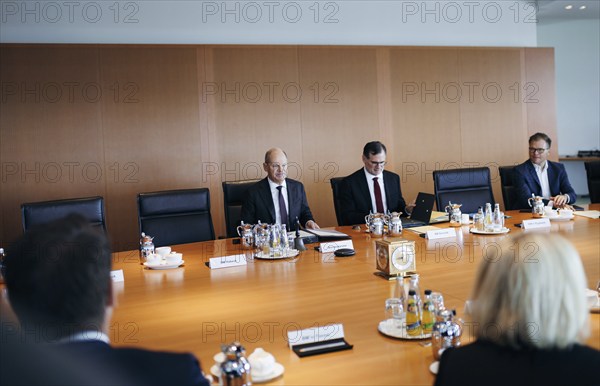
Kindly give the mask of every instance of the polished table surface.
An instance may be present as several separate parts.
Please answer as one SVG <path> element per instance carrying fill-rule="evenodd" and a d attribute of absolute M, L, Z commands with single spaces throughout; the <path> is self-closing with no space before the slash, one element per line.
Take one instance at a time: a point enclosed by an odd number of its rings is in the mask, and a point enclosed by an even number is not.
<path fill-rule="evenodd" d="M 183 253 L 185 264 L 179 268 L 167 270 L 149 270 L 139 264 L 137 251 L 114 253 L 114 269 L 123 269 L 125 283 L 115 283 L 117 303 L 110 329 L 111 341 L 118 346 L 134 345 L 157 350 L 190 351 L 197 355 L 206 373 L 215 362 L 212 358 L 220 349 L 221 345 L 237 340 L 245 346 L 248 354 L 259 346 L 274 354 L 277 361 L 285 367 L 284 377 L 273 380 L 272 384 L 302 385 L 399 384 L 432 384 L 435 379 L 428 369 L 433 360 L 431 347 L 423 346 L 421 341 L 403 341 L 384 336 L 377 331 L 378 322 L 384 319 L 384 301 L 392 294 L 394 282 L 375 276 L 375 239 L 364 233 L 346 227 L 336 228 L 351 235 L 357 254 L 349 258 L 337 258 L 330 254 L 321 254 L 311 249 L 296 258 L 275 261 L 253 260 L 245 266 L 211 270 L 204 264 L 211 257 L 230 255 L 240 253 L 240 246 L 233 244 L 232 239 L 175 246 L 173 250 Z M 426 240 L 409 231 L 404 231 L 402 237 L 416 242 L 417 262 L 421 290 L 430 289 L 443 293 L 447 307 L 456 309 L 459 317 L 464 317 L 464 305 L 469 296 L 476 270 L 485 250 L 496 247 L 501 240 L 524 231 L 514 225 L 531 215 L 510 211 L 506 226 L 512 231 L 507 235 L 471 235 L 466 226 L 458 229 L 458 237 L 453 239 Z M 600 220 L 577 217 L 569 222 L 553 222 L 550 229 L 537 232 L 559 233 L 574 243 L 582 258 L 588 281 L 588 288 L 594 288 L 600 277 Z M 287 331 L 332 324 L 343 323 L 346 340 L 355 347 L 351 350 L 300 358 L 289 349 L 286 339 Z M 592 333 L 588 344 L 600 350 L 600 315 L 591 313 Z M 465 345 L 471 341 L 472 324 L 467 323 L 462 341 Z"/>

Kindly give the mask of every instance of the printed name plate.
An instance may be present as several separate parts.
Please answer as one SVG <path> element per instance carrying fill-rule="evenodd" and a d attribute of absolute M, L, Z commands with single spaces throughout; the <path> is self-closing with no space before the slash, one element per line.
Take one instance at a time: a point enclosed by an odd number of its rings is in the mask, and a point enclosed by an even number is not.
<path fill-rule="evenodd" d="M 551 224 L 549 218 L 537 218 L 539 219 L 523 220 L 522 223 L 523 229 L 532 229 L 547 228 L 551 227 Z"/>
<path fill-rule="evenodd" d="M 112 282 L 124 282 L 124 276 L 122 268 L 121 270 L 115 270 L 110 272 L 110 277 L 111 275 Z"/>
<path fill-rule="evenodd" d="M 299 345 L 318 342 L 324 342 L 332 340 L 344 338 L 343 324 L 333 324 L 331 325 L 314 327 L 302 330 L 288 331 L 288 341 L 290 348 Z"/>
<path fill-rule="evenodd" d="M 321 253 L 325 253 L 334 252 L 339 249 L 345 248 L 354 249 L 353 245 L 352 240 L 339 240 L 341 241 L 325 242 L 321 243 L 319 249 Z"/>
<path fill-rule="evenodd" d="M 237 255 L 233 255 L 220 257 L 210 258 L 209 261 L 209 269 L 216 269 L 232 267 L 238 266 L 247 265 L 246 255 L 242 254 Z"/>
<path fill-rule="evenodd" d="M 426 234 L 427 239 L 431 239 L 429 240 L 436 239 L 445 238 L 456 237 L 456 230 L 453 228 L 442 228 L 442 229 L 427 231 Z"/>

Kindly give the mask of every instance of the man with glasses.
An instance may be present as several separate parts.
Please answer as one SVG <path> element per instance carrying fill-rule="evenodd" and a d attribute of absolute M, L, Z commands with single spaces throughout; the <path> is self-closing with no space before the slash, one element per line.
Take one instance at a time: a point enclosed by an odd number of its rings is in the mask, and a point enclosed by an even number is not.
<path fill-rule="evenodd" d="M 241 213 L 241 220 L 248 224 L 256 224 L 259 220 L 263 223 L 274 224 L 286 224 L 288 230 L 293 229 L 297 218 L 301 225 L 310 229 L 320 229 L 315 221 L 308 205 L 305 191 L 301 182 L 287 178 L 287 170 L 288 162 L 286 153 L 280 148 L 272 148 L 266 152 L 263 167 L 267 173 L 267 177 L 249 188 L 246 198 L 243 203 Z"/>
<path fill-rule="evenodd" d="M 529 160 L 515 167 L 513 177 L 513 183 L 515 187 L 516 197 L 517 204 L 519 208 L 525 209 L 529 208 L 528 199 L 532 197 L 532 194 L 543 197 L 545 202 L 552 200 L 555 207 L 561 207 L 567 204 L 573 204 L 576 200 L 576 194 L 569 181 L 564 165 L 547 160 L 551 146 L 551 140 L 545 133 L 536 133 L 529 138 Z"/>
<path fill-rule="evenodd" d="M 364 147 L 362 158 L 364 167 L 345 178 L 341 184 L 340 195 L 343 223 L 348 225 L 365 223 L 365 216 L 371 212 L 375 213 L 402 212 L 406 215 L 412 211 L 415 203 L 407 205 L 402 196 L 399 175 L 384 170 L 386 162 L 386 148 L 384 144 L 378 141 L 368 142 Z"/>

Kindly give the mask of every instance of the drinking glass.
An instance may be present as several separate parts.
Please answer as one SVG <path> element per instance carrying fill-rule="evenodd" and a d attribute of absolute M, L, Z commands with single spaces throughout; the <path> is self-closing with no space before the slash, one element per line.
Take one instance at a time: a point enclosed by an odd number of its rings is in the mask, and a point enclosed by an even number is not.
<path fill-rule="evenodd" d="M 443 295 L 439 292 L 432 292 L 431 297 L 431 299 L 434 305 L 435 309 L 435 314 L 437 315 L 441 310 L 445 309 Z"/>
<path fill-rule="evenodd" d="M 402 328 L 402 321 L 404 318 L 404 310 L 403 305 L 401 299 L 394 298 L 390 298 L 385 301 L 385 305 L 386 319 L 393 319 L 393 327 L 397 329 Z"/>

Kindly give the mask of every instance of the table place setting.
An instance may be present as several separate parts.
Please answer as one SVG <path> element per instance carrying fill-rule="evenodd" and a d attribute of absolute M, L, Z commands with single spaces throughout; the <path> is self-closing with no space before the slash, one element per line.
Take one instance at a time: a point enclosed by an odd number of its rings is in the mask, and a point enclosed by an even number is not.
<path fill-rule="evenodd" d="M 221 381 L 222 375 L 227 378 L 243 378 L 244 375 L 248 375 L 253 383 L 263 383 L 271 381 L 282 376 L 284 372 L 284 366 L 276 362 L 274 356 L 262 348 L 257 348 L 246 359 L 243 355 L 244 351 L 240 351 L 240 355 L 234 357 L 230 353 L 220 352 L 215 354 L 213 358 L 215 362 L 210 369 L 210 373 L 219 381 L 219 384 L 226 384 Z M 236 342 L 231 346 L 224 346 L 225 351 L 236 344 L 240 347 Z M 238 370 L 238 372 L 232 371 L 233 370 Z"/>
<path fill-rule="evenodd" d="M 509 228 L 504 227 L 499 230 L 479 230 L 474 227 L 469 228 L 470 233 L 481 235 L 494 235 L 505 234 L 510 232 Z"/>
<path fill-rule="evenodd" d="M 272 255 L 270 254 L 256 253 L 254 256 L 255 259 L 264 260 L 277 260 L 290 258 L 298 256 L 299 252 L 299 250 L 295 249 L 285 249 L 287 250 L 282 250 L 281 253 Z"/>
<path fill-rule="evenodd" d="M 409 335 L 405 327 L 406 322 L 404 318 L 400 319 L 395 319 L 392 318 L 381 321 L 378 326 L 378 331 L 384 335 L 390 337 L 406 340 L 418 340 L 427 339 L 431 338 L 432 334 L 422 332 L 417 335 Z"/>
<path fill-rule="evenodd" d="M 564 209 L 554 210 L 551 208 L 546 207 L 545 210 L 545 216 L 549 218 L 551 222 L 552 221 L 569 221 L 575 218 L 572 210 L 568 210 Z"/>
<path fill-rule="evenodd" d="M 184 264 L 183 255 L 171 250 L 171 247 L 160 247 L 155 249 L 155 253 L 151 253 L 146 256 L 146 260 L 143 264 L 146 268 L 151 269 L 160 270 L 177 268 Z"/>
<path fill-rule="evenodd" d="M 586 296 L 588 305 L 590 309 L 590 312 L 595 313 L 600 313 L 600 280 L 598 283 L 598 290 L 586 289 Z"/>

